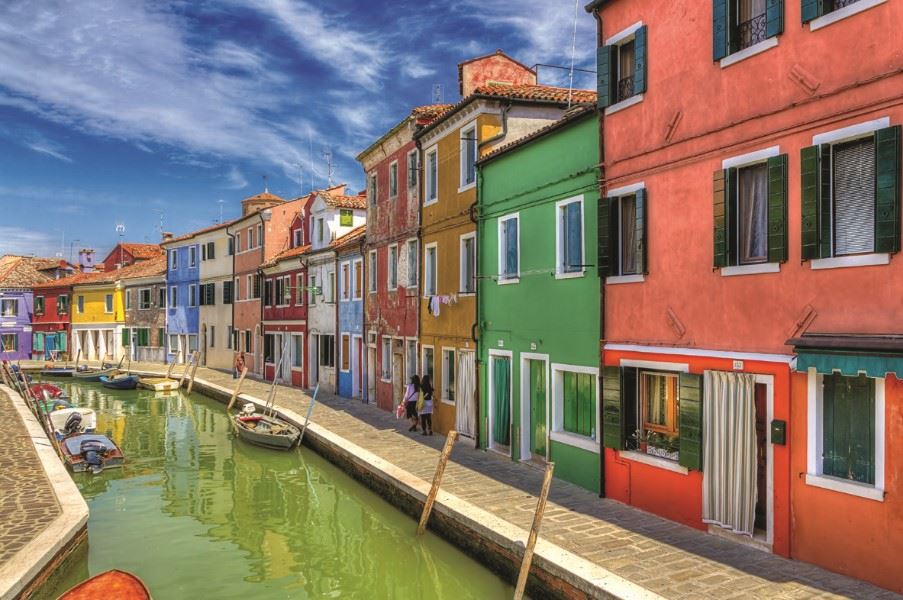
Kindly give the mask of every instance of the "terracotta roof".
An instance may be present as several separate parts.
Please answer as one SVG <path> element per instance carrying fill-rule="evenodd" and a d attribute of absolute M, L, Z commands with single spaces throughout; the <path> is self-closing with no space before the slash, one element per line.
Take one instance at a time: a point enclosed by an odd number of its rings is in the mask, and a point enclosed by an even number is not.
<path fill-rule="evenodd" d="M 65 286 L 113 283 L 119 280 L 124 280 L 164 275 L 167 267 L 165 256 L 161 254 L 151 259 L 135 263 L 124 268 L 107 271 L 98 271 L 87 273 L 77 273 L 68 277 L 33 286 L 34 289 L 41 289 Z"/>
<path fill-rule="evenodd" d="M 44 259 L 11 255 L 0 257 L 0 287 L 5 288 L 20 288 L 27 289 L 32 287 L 36 284 L 42 283 L 51 279 L 50 277 L 39 270 L 36 266 L 40 264 Z"/>
<path fill-rule="evenodd" d="M 123 243 L 122 248 L 136 259 L 143 260 L 151 259 L 161 255 L 163 251 L 159 244 L 135 243 Z"/>
<path fill-rule="evenodd" d="M 365 195 L 350 196 L 327 193 L 321 193 L 320 196 L 324 201 L 328 205 L 335 208 L 339 208 L 365 210 L 367 208 Z"/>
<path fill-rule="evenodd" d="M 283 198 L 270 193 L 267 190 L 261 193 L 247 198 L 241 201 L 243 203 L 253 201 L 266 200 L 270 201 L 285 202 Z"/>
<path fill-rule="evenodd" d="M 411 116 L 419 121 L 422 120 L 426 120 L 427 124 L 440 116 L 452 108 L 455 105 L 449 104 L 433 104 L 416 107 L 411 111 Z"/>
<path fill-rule="evenodd" d="M 35 257 L 31 259 L 35 268 L 40 271 L 62 268 L 64 269 L 69 268 L 73 268 L 71 264 L 64 260 L 59 258 L 49 258 Z"/>
<path fill-rule="evenodd" d="M 280 261 L 298 257 L 308 252 L 312 246 L 308 245 L 304 245 L 293 248 L 290 248 L 281 252 L 265 263 L 261 265 L 261 268 L 267 268 L 275 265 Z"/>
<path fill-rule="evenodd" d="M 220 223 L 200 229 L 166 241 L 161 244 L 161 246 L 170 244 L 176 242 L 187 240 L 202 234 L 217 230 L 218 229 L 227 227 L 241 220 L 248 215 Z M 162 253 L 164 250 L 160 249 Z"/>
<path fill-rule="evenodd" d="M 595 104 L 584 104 L 573 107 L 565 112 L 561 119 L 554 122 L 535 131 L 528 135 L 494 149 L 479 159 L 476 164 L 481 165 L 500 155 L 529 143 L 573 122 L 578 120 L 591 114 L 595 114 L 596 109 Z"/>
<path fill-rule="evenodd" d="M 460 80 L 462 70 L 464 66 L 470 63 L 493 57 L 494 56 L 502 56 L 525 69 L 535 74 L 535 69 L 526 65 L 512 57 L 500 49 L 497 49 L 495 52 L 488 54 L 468 59 L 458 64 L 459 74 L 459 78 Z"/>
<path fill-rule="evenodd" d="M 573 89 L 542 85 L 525 84 L 511 85 L 492 83 L 477 87 L 473 93 L 463 99 L 435 119 L 432 123 L 416 133 L 414 137 L 421 137 L 440 123 L 462 109 L 470 103 L 478 99 L 503 100 L 525 103 L 549 104 L 564 107 L 568 105 L 596 103 L 597 95 L 595 91 L 579 89 Z"/>
<path fill-rule="evenodd" d="M 363 238 L 366 232 L 366 225 L 361 225 L 342 236 L 331 242 L 330 247 L 334 249 L 337 249 L 349 246 Z"/>
<path fill-rule="evenodd" d="M 360 161 L 382 143 L 400 130 L 409 120 L 414 119 L 417 125 L 421 127 L 428 125 L 452 108 L 455 105 L 447 104 L 433 104 L 416 107 L 412 109 L 410 114 L 403 119 L 357 155 L 356 160 Z"/>

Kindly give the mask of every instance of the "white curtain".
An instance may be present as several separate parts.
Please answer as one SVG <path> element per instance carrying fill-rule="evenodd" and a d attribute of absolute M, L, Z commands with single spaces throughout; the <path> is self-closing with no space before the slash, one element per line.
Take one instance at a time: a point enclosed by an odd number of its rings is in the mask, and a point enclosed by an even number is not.
<path fill-rule="evenodd" d="M 474 405 L 475 387 L 475 373 L 474 352 L 459 351 L 458 356 L 456 390 L 456 429 L 462 436 L 474 437 L 475 409 Z"/>
<path fill-rule="evenodd" d="M 757 494 L 757 446 L 755 422 L 754 376 L 742 373 L 707 371 L 704 378 L 703 427 L 703 521 L 728 529 L 738 534 L 753 535 Z"/>

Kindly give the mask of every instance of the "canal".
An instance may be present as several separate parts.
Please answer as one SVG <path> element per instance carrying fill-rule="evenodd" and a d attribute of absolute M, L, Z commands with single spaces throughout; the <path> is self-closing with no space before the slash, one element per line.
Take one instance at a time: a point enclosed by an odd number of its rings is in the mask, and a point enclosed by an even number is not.
<path fill-rule="evenodd" d="M 38 593 L 38 599 L 53 598 L 86 577 L 115 567 L 136 573 L 146 582 L 155 599 L 243 598 L 266 599 L 304 598 L 483 599 L 511 597 L 512 587 L 437 535 L 415 536 L 416 522 L 307 448 L 286 453 L 253 447 L 232 436 L 224 405 L 198 394 L 156 394 L 148 390 L 112 391 L 95 384 L 59 381 L 78 405 L 96 409 L 99 431 L 114 440 L 126 455 L 126 465 L 97 475 L 75 474 L 74 479 L 90 507 L 88 551 L 80 553 Z"/>

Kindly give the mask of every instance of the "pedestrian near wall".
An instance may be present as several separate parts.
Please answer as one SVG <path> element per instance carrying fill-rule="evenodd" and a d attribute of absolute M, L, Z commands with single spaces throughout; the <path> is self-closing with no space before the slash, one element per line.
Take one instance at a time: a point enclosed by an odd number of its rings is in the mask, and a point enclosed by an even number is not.
<path fill-rule="evenodd" d="M 238 378 L 245 367 L 245 359 L 244 352 L 240 352 L 235 360 L 233 372 L 233 379 Z"/>
<path fill-rule="evenodd" d="M 406 417 L 410 421 L 411 425 L 408 430 L 412 432 L 417 430 L 419 422 L 417 411 L 418 398 L 421 390 L 421 384 L 419 376 L 415 374 L 411 376 L 409 383 L 406 387 L 403 403 Z"/>
<path fill-rule="evenodd" d="M 421 426 L 423 435 L 432 435 L 433 392 L 434 392 L 429 375 L 423 375 L 421 382 L 421 391 L 423 394 L 423 405 L 419 412 Z"/>

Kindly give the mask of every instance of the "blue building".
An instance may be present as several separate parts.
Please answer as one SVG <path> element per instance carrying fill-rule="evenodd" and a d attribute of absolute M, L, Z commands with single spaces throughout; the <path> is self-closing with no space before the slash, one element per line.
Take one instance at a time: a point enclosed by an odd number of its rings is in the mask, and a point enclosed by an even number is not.
<path fill-rule="evenodd" d="M 166 275 L 167 297 L 166 324 L 167 341 L 166 358 L 167 362 L 185 362 L 193 352 L 198 351 L 199 309 L 205 298 L 199 284 L 201 255 L 202 250 L 199 244 L 187 235 L 183 237 L 165 241 L 162 245 L 167 254 L 167 266 Z"/>
<path fill-rule="evenodd" d="M 338 377 L 338 395 L 351 398 L 362 398 L 364 389 L 363 368 L 363 257 L 362 248 L 365 232 L 365 226 L 361 226 L 335 241 L 338 288 L 337 317 L 338 347 L 337 365 Z"/>

